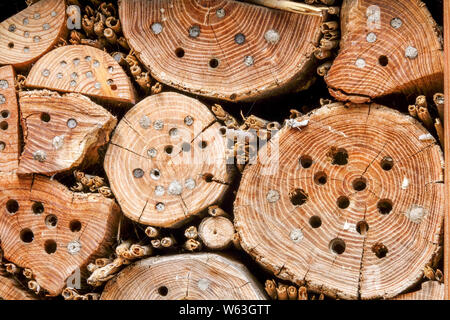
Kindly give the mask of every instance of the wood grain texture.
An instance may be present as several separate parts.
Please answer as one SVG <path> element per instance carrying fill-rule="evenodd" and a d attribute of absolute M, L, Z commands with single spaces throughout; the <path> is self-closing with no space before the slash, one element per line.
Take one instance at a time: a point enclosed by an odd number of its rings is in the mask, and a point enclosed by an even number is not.
<path fill-rule="evenodd" d="M 228 218 L 221 216 L 215 217 L 207 217 L 202 220 L 199 226 L 198 230 L 198 234 L 202 241 L 205 246 L 210 249 L 215 250 L 222 250 L 227 248 L 232 242 L 235 232 L 233 224 Z"/>
<path fill-rule="evenodd" d="M 0 64 L 9 64 L 21 68 L 29 65 L 51 49 L 67 30 L 66 23 L 66 8 L 64 0 L 42 0 L 0 23 Z"/>
<path fill-rule="evenodd" d="M 246 167 L 234 205 L 235 226 L 241 238 L 241 246 L 262 265 L 280 278 L 299 284 L 307 283 L 309 289 L 337 297 L 351 299 L 391 298 L 417 283 L 422 277 L 424 267 L 438 251 L 444 208 L 443 159 L 441 150 L 433 137 L 415 120 L 396 111 L 375 104 L 345 106 L 338 103 L 325 106 L 297 120 L 310 122 L 302 129 L 285 127 L 271 141 L 270 154 L 265 146 L 259 152 L 259 163 Z"/>
<path fill-rule="evenodd" d="M 291 90 L 297 90 L 308 87 L 313 77 L 315 61 L 313 53 L 321 36 L 320 27 L 323 18 L 280 11 L 236 1 L 218 0 L 205 1 L 201 0 L 174 1 L 120 0 L 119 11 L 124 34 L 131 48 L 135 50 L 137 56 L 155 78 L 159 81 L 182 90 L 205 96 L 235 101 L 255 99 Z"/>
<path fill-rule="evenodd" d="M 421 289 L 410 293 L 402 294 L 394 298 L 394 300 L 444 300 L 445 292 L 445 285 L 437 281 L 426 281 L 421 285 Z"/>
<path fill-rule="evenodd" d="M 10 66 L 0 67 L 0 173 L 8 172 L 17 170 L 20 151 L 19 148 L 19 113 L 15 88 L 15 74 L 13 68 Z"/>
<path fill-rule="evenodd" d="M 336 99 L 361 103 L 379 97 L 395 93 L 416 96 L 420 94 L 432 95 L 442 89 L 443 81 L 443 56 L 442 47 L 437 34 L 437 26 L 424 4 L 418 0 L 401 0 L 397 1 L 375 0 L 344 0 L 341 12 L 341 30 L 342 34 L 339 54 L 325 78 L 330 92 Z"/>
<path fill-rule="evenodd" d="M 161 299 L 168 300 L 262 300 L 266 298 L 261 287 L 244 265 L 237 261 L 221 255 L 208 253 L 186 254 L 158 257 L 154 257 L 139 261 L 123 270 L 119 275 L 108 282 L 102 294 L 101 300 L 157 300 Z"/>
<path fill-rule="evenodd" d="M 175 227 L 197 213 L 220 200 L 226 191 L 234 173 L 228 168 L 225 155 L 226 145 L 226 138 L 220 130 L 220 125 L 208 108 L 197 100 L 177 93 L 168 92 L 147 97 L 130 110 L 120 122 L 115 131 L 105 157 L 104 167 L 110 182 L 111 188 L 125 215 L 135 221 L 148 225 L 167 227 Z"/>
<path fill-rule="evenodd" d="M 111 245 L 115 234 L 119 216 L 119 209 L 114 200 L 105 198 L 97 194 L 72 193 L 56 181 L 40 176 L 20 178 L 13 174 L 0 176 L 0 236 L 5 259 L 21 267 L 31 269 L 38 284 L 53 296 L 60 294 L 65 285 L 66 279 L 80 267 L 82 273 L 83 268 L 97 256 L 106 254 L 107 247 Z"/>
<path fill-rule="evenodd" d="M 445 69 L 444 76 L 444 92 L 445 96 L 444 101 L 444 123 L 445 137 L 444 141 L 445 159 L 445 199 L 446 203 L 445 210 L 445 224 L 444 255 L 444 265 L 445 297 L 446 301 L 450 299 L 450 281 L 448 275 L 450 271 L 450 191 L 450 139 L 447 137 L 450 137 L 450 31 L 450 1 L 446 0 L 444 3 L 444 31 L 445 61 L 444 65 Z"/>
<path fill-rule="evenodd" d="M 20 289 L 21 284 L 12 278 L 5 275 L 0 275 L 0 300 L 36 300 L 36 297 L 31 294 L 32 293 L 27 292 L 25 287 Z"/>
<path fill-rule="evenodd" d="M 64 46 L 51 51 L 40 59 L 33 66 L 26 80 L 25 86 L 29 87 L 59 91 L 80 93 L 88 96 L 102 99 L 111 102 L 130 104 L 135 102 L 134 92 L 129 78 L 119 64 L 106 52 L 90 46 L 82 45 L 72 45 L 70 46 Z"/>
<path fill-rule="evenodd" d="M 50 176 L 60 172 L 67 171 L 80 165 L 85 161 L 86 165 L 96 162 L 99 158 L 98 149 L 109 141 L 110 134 L 117 122 L 116 118 L 103 108 L 80 94 L 68 94 L 61 96 L 55 92 L 45 91 L 26 91 L 20 93 L 20 101 L 22 128 L 24 134 L 25 146 L 20 161 L 18 174 L 41 173 Z M 39 153 L 43 154 L 40 158 Z"/>

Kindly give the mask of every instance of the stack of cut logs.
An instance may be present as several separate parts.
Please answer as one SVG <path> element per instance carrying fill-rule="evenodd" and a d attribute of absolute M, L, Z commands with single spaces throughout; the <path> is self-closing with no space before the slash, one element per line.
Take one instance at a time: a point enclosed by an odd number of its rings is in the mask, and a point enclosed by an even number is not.
<path fill-rule="evenodd" d="M 127 299 L 263 299 L 294 300 L 359 299 L 443 299 L 442 236 L 444 210 L 443 157 L 441 147 L 444 141 L 443 51 L 441 30 L 420 0 L 307 0 L 300 2 L 264 0 L 232 1 L 170 0 L 29 0 L 27 8 L 0 23 L 0 299 L 52 299 L 58 296 L 68 300 Z M 287 117 L 283 122 L 269 114 L 249 114 L 258 101 L 282 94 L 290 94 L 294 102 L 316 82 L 327 89 L 313 107 L 273 106 Z M 253 106 L 244 114 L 239 105 L 251 101 Z"/>

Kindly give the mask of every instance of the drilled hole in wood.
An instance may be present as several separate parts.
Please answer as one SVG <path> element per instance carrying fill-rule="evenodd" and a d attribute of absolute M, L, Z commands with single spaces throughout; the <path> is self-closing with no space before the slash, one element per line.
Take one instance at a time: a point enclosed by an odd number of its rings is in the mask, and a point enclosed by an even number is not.
<path fill-rule="evenodd" d="M 6 144 L 2 141 L 0 141 L 0 152 L 4 150 L 6 148 Z"/>
<path fill-rule="evenodd" d="M 12 49 L 13 47 L 14 49 L 14 43 L 13 42 L 9 42 L 8 44 L 8 48 Z"/>
<path fill-rule="evenodd" d="M 221 134 L 221 135 L 225 136 L 227 132 L 227 131 L 226 127 L 221 127 L 219 130 Z"/>
<path fill-rule="evenodd" d="M 138 168 L 137 168 L 133 170 L 133 176 L 136 178 L 142 178 L 144 175 L 144 171 L 142 169 Z"/>
<path fill-rule="evenodd" d="M 44 248 L 47 254 L 52 254 L 56 252 L 57 248 L 57 246 L 56 241 L 52 240 L 46 240 L 44 244 Z"/>
<path fill-rule="evenodd" d="M 1 122 L 0 123 L 0 129 L 3 130 L 7 130 L 9 126 L 7 121 L 3 121 Z"/>
<path fill-rule="evenodd" d="M 384 215 L 388 214 L 392 211 L 393 205 L 392 201 L 391 201 L 387 199 L 382 199 L 377 203 L 377 207 L 379 212 Z"/>
<path fill-rule="evenodd" d="M 34 239 L 34 235 L 32 231 L 30 229 L 26 228 L 27 229 L 22 229 L 20 232 L 20 238 L 23 242 L 27 243 L 31 243 Z"/>
<path fill-rule="evenodd" d="M 203 179 L 208 183 L 212 182 L 213 180 L 213 175 L 209 173 L 207 173 L 203 175 Z"/>
<path fill-rule="evenodd" d="M 369 229 L 369 226 L 367 222 L 363 220 L 361 221 L 359 221 L 356 226 L 356 230 L 359 234 L 364 235 L 366 234 Z"/>
<path fill-rule="evenodd" d="M 10 115 L 10 114 L 9 110 L 2 110 L 1 113 L 1 117 L 5 119 L 9 117 Z"/>
<path fill-rule="evenodd" d="M 290 192 L 289 197 L 292 204 L 296 206 L 299 205 L 303 205 L 308 200 L 308 196 L 304 190 L 302 189 L 295 189 L 295 190 Z"/>
<path fill-rule="evenodd" d="M 111 90 L 116 91 L 117 89 L 117 85 L 115 84 L 110 84 L 110 86 Z"/>
<path fill-rule="evenodd" d="M 69 222 L 69 227 L 72 233 L 73 232 L 79 232 L 81 230 L 82 226 L 81 222 L 78 220 L 73 220 Z"/>
<path fill-rule="evenodd" d="M 309 223 L 312 228 L 319 228 L 321 226 L 322 222 L 320 217 L 318 216 L 312 216 L 311 218 L 310 216 Z"/>
<path fill-rule="evenodd" d="M 175 51 L 175 55 L 179 58 L 180 58 L 184 57 L 185 53 L 184 49 L 180 48 L 177 48 Z"/>
<path fill-rule="evenodd" d="M 152 169 L 150 173 L 151 178 L 154 180 L 158 180 L 160 177 L 160 171 L 157 169 Z"/>
<path fill-rule="evenodd" d="M 341 148 L 338 149 L 334 147 L 332 147 L 328 154 L 331 158 L 333 160 L 330 162 L 334 165 L 346 165 L 348 162 L 348 153 L 345 149 Z"/>
<path fill-rule="evenodd" d="M 327 176 L 325 172 L 319 171 L 321 172 L 317 172 L 314 176 L 314 182 L 318 185 L 325 185 L 327 181 Z"/>
<path fill-rule="evenodd" d="M 388 171 L 392 169 L 394 165 L 394 162 L 392 158 L 390 157 L 384 157 L 381 161 L 381 163 L 380 164 L 383 170 Z"/>
<path fill-rule="evenodd" d="M 388 56 L 382 55 L 381 55 L 378 60 L 380 65 L 383 66 L 383 67 L 388 65 L 389 61 L 390 60 L 386 57 Z"/>
<path fill-rule="evenodd" d="M 339 238 L 336 238 L 332 240 L 331 239 L 329 247 L 332 252 L 339 255 L 345 252 L 346 245 L 344 241 L 343 240 Z"/>
<path fill-rule="evenodd" d="M 219 60 L 215 58 L 211 59 L 209 62 L 209 66 L 212 68 L 217 68 L 219 64 Z"/>
<path fill-rule="evenodd" d="M 45 219 L 45 223 L 48 228 L 54 228 L 56 227 L 58 222 L 58 218 L 55 215 L 51 214 L 49 215 L 47 215 Z"/>
<path fill-rule="evenodd" d="M 354 180 L 352 184 L 355 191 L 362 191 L 366 188 L 367 184 L 367 180 L 363 177 L 362 177 Z"/>
<path fill-rule="evenodd" d="M 44 211 L 44 207 L 42 203 L 37 201 L 32 203 L 32 209 L 33 213 L 38 215 L 43 213 Z"/>
<path fill-rule="evenodd" d="M 49 122 L 51 118 L 49 114 L 47 113 L 41 113 L 40 120 L 41 118 L 41 121 L 45 122 Z"/>
<path fill-rule="evenodd" d="M 168 155 L 172 154 L 173 150 L 173 146 L 172 145 L 168 145 L 167 147 L 166 145 L 164 149 L 165 151 Z"/>
<path fill-rule="evenodd" d="M 381 259 L 382 258 L 386 257 L 386 256 L 388 252 L 388 248 L 382 243 L 380 242 L 376 242 L 372 247 L 372 251 L 377 257 Z"/>
<path fill-rule="evenodd" d="M 300 157 L 299 161 L 301 166 L 306 169 L 311 167 L 313 161 L 311 157 L 306 155 L 304 155 Z"/>
<path fill-rule="evenodd" d="M 339 208 L 344 209 L 348 208 L 350 204 L 350 201 L 348 197 L 344 196 L 340 196 L 337 200 L 337 204 Z"/>
<path fill-rule="evenodd" d="M 184 142 L 182 145 L 182 151 L 185 152 L 189 152 L 191 150 L 191 146 L 188 142 Z"/>
<path fill-rule="evenodd" d="M 162 286 L 158 288 L 158 294 L 162 296 L 167 296 L 168 292 L 168 288 L 166 286 Z"/>
<path fill-rule="evenodd" d="M 207 141 L 203 141 L 203 139 L 200 143 L 199 141 L 199 147 L 203 149 L 205 149 L 206 148 L 208 144 Z"/>
<path fill-rule="evenodd" d="M 15 214 L 19 209 L 19 205 L 17 201 L 13 199 L 9 200 L 8 200 L 6 204 L 6 209 L 9 214 Z"/>

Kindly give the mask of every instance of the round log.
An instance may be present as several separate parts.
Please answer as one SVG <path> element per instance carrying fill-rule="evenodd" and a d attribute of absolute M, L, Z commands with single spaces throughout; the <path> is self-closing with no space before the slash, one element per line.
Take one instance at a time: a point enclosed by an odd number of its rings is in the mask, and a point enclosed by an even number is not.
<path fill-rule="evenodd" d="M 421 290 L 415 291 L 410 293 L 402 294 L 394 298 L 393 300 L 445 300 L 445 285 L 437 281 L 427 281 L 421 284 Z"/>
<path fill-rule="evenodd" d="M 5 258 L 18 266 L 30 269 L 40 287 L 46 289 L 50 296 L 59 295 L 66 285 L 66 280 L 74 273 L 74 281 L 81 280 L 78 276 L 83 273 L 84 267 L 95 258 L 107 254 L 106 250 L 113 242 L 119 218 L 119 209 L 114 200 L 105 198 L 97 194 L 91 194 L 73 193 L 56 181 L 40 176 L 20 178 L 13 174 L 0 176 L 0 237 Z"/>
<path fill-rule="evenodd" d="M 227 257 L 216 254 L 202 253 L 198 254 L 188 254 L 154 257 L 139 261 L 123 270 L 114 278 L 108 282 L 101 296 L 101 300 L 157 300 L 161 299 L 168 300 L 262 300 L 266 298 L 262 288 L 243 264 Z"/>
<path fill-rule="evenodd" d="M 439 238 L 442 228 L 444 206 L 443 159 L 442 153 L 434 138 L 413 118 L 379 105 L 345 105 L 337 103 L 328 105 L 295 120 L 306 127 L 286 126 L 264 147 L 258 153 L 259 162 L 245 168 L 234 207 L 236 228 L 241 238 L 241 246 L 261 264 L 280 278 L 301 285 L 306 282 L 309 289 L 335 297 L 351 299 L 391 298 L 417 283 L 422 277 L 424 267 L 439 250 Z"/>
<path fill-rule="evenodd" d="M 313 80 L 316 64 L 313 53 L 318 45 L 321 35 L 320 29 L 323 19 L 320 15 L 304 15 L 281 11 L 245 3 L 225 0 L 203 1 L 192 0 L 175 2 L 164 0 L 153 1 L 143 0 L 121 0 L 119 4 L 119 12 L 124 34 L 131 48 L 135 50 L 139 59 L 157 80 L 168 85 L 196 94 L 233 101 L 255 99 L 292 90 L 307 89 Z"/>
<path fill-rule="evenodd" d="M 233 237 L 235 232 L 233 224 L 229 219 L 222 216 L 215 217 L 208 217 L 203 219 L 199 226 L 198 232 L 201 239 L 206 247 L 213 250 L 221 250 L 225 249 L 232 243 Z"/>
<path fill-rule="evenodd" d="M 219 124 L 208 108 L 197 100 L 180 94 L 167 92 L 147 97 L 130 110 L 120 122 L 115 131 L 105 157 L 104 167 L 110 182 L 111 188 L 125 215 L 135 221 L 148 225 L 164 227 L 175 227 L 214 203 L 220 200 L 228 188 L 234 172 L 229 168 L 226 161 L 226 140 Z"/>
<path fill-rule="evenodd" d="M 50 50 L 56 43 L 63 36 L 67 29 L 66 25 L 65 0 L 42 0 L 30 6 L 22 11 L 0 23 L 0 64 L 10 64 L 18 68 L 26 67 Z"/>
<path fill-rule="evenodd" d="M 431 96 L 442 89 L 443 83 L 443 49 L 437 33 L 437 26 L 423 2 L 419 0 L 401 0 L 397 1 L 381 0 L 344 0 L 341 12 L 341 30 L 342 34 L 339 53 L 325 79 L 329 88 L 330 93 L 337 99 L 345 101 L 366 102 L 375 98 L 396 93 L 401 93 L 411 97 L 420 94 L 427 94 Z"/>
<path fill-rule="evenodd" d="M 56 91 L 80 93 L 92 97 L 119 104 L 123 103 L 128 105 L 135 102 L 134 92 L 129 78 L 119 64 L 106 52 L 91 46 L 83 45 L 72 45 L 61 47 L 51 51 L 36 62 L 31 69 L 25 83 L 27 87 L 53 90 Z"/>
<path fill-rule="evenodd" d="M 68 94 L 61 96 L 57 93 L 44 90 L 42 91 L 21 91 L 19 100 L 21 110 L 25 147 L 20 159 L 18 174 L 40 173 L 51 176 L 57 173 L 70 170 L 83 164 L 88 165 L 97 161 L 99 157 L 98 149 L 109 141 L 109 136 L 117 122 L 116 118 L 100 106 L 94 103 L 88 98 L 78 94 Z"/>
<path fill-rule="evenodd" d="M 30 293 L 26 291 L 25 287 L 22 288 L 21 285 L 16 280 L 5 275 L 2 275 L 0 270 L 0 300 L 35 300 L 37 298 Z"/>
<path fill-rule="evenodd" d="M 5 66 L 0 68 L 0 174 L 17 170 L 20 150 L 19 139 L 19 113 L 15 88 L 15 74 L 13 68 L 10 66 Z"/>

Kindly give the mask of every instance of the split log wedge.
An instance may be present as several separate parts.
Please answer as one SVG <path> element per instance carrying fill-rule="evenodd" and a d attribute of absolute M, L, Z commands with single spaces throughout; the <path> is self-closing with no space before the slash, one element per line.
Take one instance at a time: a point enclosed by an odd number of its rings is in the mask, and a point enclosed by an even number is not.
<path fill-rule="evenodd" d="M 36 297 L 31 294 L 32 293 L 27 292 L 25 288 L 21 288 L 21 284 L 14 279 L 0 274 L 0 300 L 36 300 Z"/>
<path fill-rule="evenodd" d="M 444 300 L 445 292 L 445 285 L 437 281 L 426 281 L 421 285 L 421 289 L 417 291 L 400 295 L 392 300 Z"/>
<path fill-rule="evenodd" d="M 308 115 L 295 119 L 306 127 L 285 126 L 271 141 L 269 150 L 265 145 L 258 153 L 259 163 L 246 167 L 234 205 L 235 225 L 241 239 L 241 246 L 262 265 L 280 278 L 301 285 L 306 281 L 309 289 L 335 297 L 353 299 L 392 298 L 415 284 L 423 277 L 423 269 L 439 250 L 439 236 L 442 229 L 444 206 L 443 162 L 442 151 L 432 136 L 413 118 L 379 105 L 347 105 L 337 103 L 322 107 Z"/>
<path fill-rule="evenodd" d="M 0 67 L 0 173 L 10 172 L 17 170 L 20 150 L 19 149 L 19 113 L 15 88 L 15 74 L 13 68 L 10 66 Z"/>
<path fill-rule="evenodd" d="M 261 286 L 243 264 L 234 260 L 218 254 L 200 253 L 198 254 L 186 254 L 158 257 L 154 257 L 139 261 L 123 270 L 114 278 L 108 282 L 100 299 L 105 300 L 155 300 L 159 299 L 170 300 L 261 300 L 266 299 Z"/>
<path fill-rule="evenodd" d="M 42 0 L 0 23 L 0 64 L 10 64 L 18 68 L 26 67 L 50 50 L 64 34 L 67 30 L 66 23 L 66 8 L 64 0 Z"/>
<path fill-rule="evenodd" d="M 318 45 L 321 36 L 320 27 L 323 21 L 322 17 L 285 12 L 236 1 L 219 0 L 209 1 L 176 1 L 120 0 L 119 5 L 119 13 L 124 34 L 131 48 L 136 51 L 136 55 L 158 81 L 185 91 L 210 97 L 234 101 L 255 99 L 292 90 L 307 89 L 311 83 L 317 66 L 313 53 Z"/>
<path fill-rule="evenodd" d="M 67 188 L 56 181 L 40 176 L 21 178 L 13 174 L 0 176 L 0 237 L 5 258 L 18 266 L 31 269 L 37 283 L 43 288 L 47 290 L 50 296 L 55 296 L 61 293 L 66 284 L 66 280 L 72 275 L 83 274 L 84 268 L 87 264 L 98 256 L 107 255 L 107 248 L 113 243 L 119 216 L 119 209 L 114 200 L 95 194 L 72 193 Z"/>
<path fill-rule="evenodd" d="M 330 92 L 336 99 L 345 101 L 349 100 L 356 103 L 367 102 L 372 99 L 396 93 L 414 96 L 422 94 L 431 96 L 443 88 L 443 50 L 436 31 L 438 27 L 424 4 L 419 0 L 401 0 L 397 1 L 379 0 L 344 0 L 341 12 L 341 29 L 342 35 L 339 54 L 325 78 Z"/>
<path fill-rule="evenodd" d="M 75 45 L 71 46 L 64 46 L 51 51 L 36 62 L 33 66 L 24 84 L 28 87 L 58 91 L 79 93 L 106 101 L 119 104 L 122 103 L 130 104 L 135 102 L 134 92 L 129 78 L 119 64 L 107 53 L 91 46 L 81 45 Z"/>
<path fill-rule="evenodd" d="M 177 93 L 167 92 L 148 97 L 140 102 L 127 113 L 117 126 L 106 154 L 104 165 L 113 192 L 125 215 L 131 219 L 143 224 L 164 227 L 175 227 L 189 220 L 188 218 L 220 200 L 228 188 L 233 175 L 233 167 L 226 164 L 226 139 L 224 131 L 208 108 L 197 100 Z"/>
<path fill-rule="evenodd" d="M 21 92 L 19 97 L 22 119 L 22 128 L 24 133 L 25 147 L 20 160 L 18 174 L 40 173 L 50 176 L 60 172 L 69 170 L 83 164 L 95 163 L 99 159 L 98 149 L 109 141 L 109 136 L 118 121 L 109 112 L 82 95 L 73 93 L 61 96 L 57 93 L 45 91 L 27 91 Z"/>

